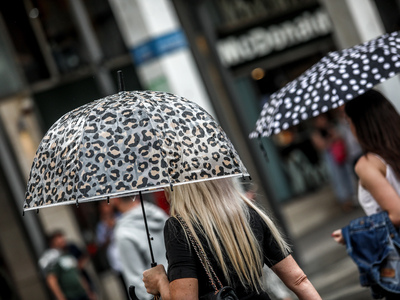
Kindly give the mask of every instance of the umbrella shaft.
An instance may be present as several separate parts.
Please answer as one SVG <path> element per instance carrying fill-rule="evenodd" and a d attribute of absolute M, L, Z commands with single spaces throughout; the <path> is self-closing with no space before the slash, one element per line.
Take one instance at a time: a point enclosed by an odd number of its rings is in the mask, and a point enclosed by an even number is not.
<path fill-rule="evenodd" d="M 150 233 L 148 227 L 146 215 L 144 205 L 143 197 L 141 192 L 139 192 L 140 199 L 141 203 L 142 210 L 147 236 L 149 247 L 151 258 L 151 267 L 153 267 L 157 265 L 157 264 L 155 261 L 153 252 L 151 242 Z"/>

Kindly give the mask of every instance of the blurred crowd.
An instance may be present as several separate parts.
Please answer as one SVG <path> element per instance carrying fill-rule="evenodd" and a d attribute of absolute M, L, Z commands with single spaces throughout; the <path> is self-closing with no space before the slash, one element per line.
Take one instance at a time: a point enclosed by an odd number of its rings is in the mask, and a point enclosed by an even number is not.
<path fill-rule="evenodd" d="M 338 204 L 344 212 L 350 212 L 357 204 L 357 178 L 354 172 L 354 165 L 362 153 L 361 147 L 352 133 L 345 117 L 343 107 L 340 107 L 335 110 L 329 111 L 303 123 L 299 126 L 286 130 L 273 137 L 279 149 L 290 186 L 295 196 L 300 196 L 318 189 L 323 186 L 330 185 L 336 197 Z"/>
<path fill-rule="evenodd" d="M 88 261 L 91 259 L 97 272 L 112 271 L 120 285 L 124 297 L 129 300 L 128 289 L 131 284 L 135 286 L 137 296 L 141 299 L 152 299 L 146 292 L 141 279 L 143 271 L 151 265 L 140 200 L 133 197 L 124 198 L 115 198 L 108 201 L 100 201 L 93 204 L 97 210 L 96 223 L 94 227 L 95 234 L 86 247 L 80 247 L 66 239 L 65 233 L 61 230 L 56 230 L 47 237 L 48 248 L 39 259 L 39 265 L 49 289 L 57 300 L 95 300 L 101 294 L 100 287 L 96 286 L 88 271 Z M 162 193 L 155 193 L 145 205 L 148 212 L 147 220 L 152 236 L 152 243 L 155 255 L 159 259 L 159 263 L 165 264 L 165 249 L 162 231 L 169 212 L 167 203 Z"/>

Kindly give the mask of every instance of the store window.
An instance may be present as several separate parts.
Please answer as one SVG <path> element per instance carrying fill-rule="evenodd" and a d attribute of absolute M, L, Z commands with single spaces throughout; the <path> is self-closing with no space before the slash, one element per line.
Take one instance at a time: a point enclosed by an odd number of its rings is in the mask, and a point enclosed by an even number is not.
<path fill-rule="evenodd" d="M 109 59 L 123 55 L 125 55 L 128 51 L 123 40 L 121 35 L 117 24 L 109 4 L 109 0 L 85 0 L 84 3 L 91 18 L 93 27 L 95 31 L 100 44 L 102 48 L 105 59 Z"/>
<path fill-rule="evenodd" d="M 78 77 L 83 72 L 90 72 L 87 67 L 91 64 L 91 57 L 85 44 L 82 40 L 81 32 L 77 24 L 75 16 L 71 8 L 71 1 L 67 0 L 16 0 L 8 2 L 2 1 L 0 5 L 1 12 L 3 17 L 17 56 L 17 61 L 22 68 L 28 83 L 33 84 L 43 81 L 55 80 L 67 76 Z M 122 56 L 127 57 L 128 53 L 107 0 L 81 0 L 85 8 L 82 14 L 87 14 L 100 46 L 102 54 L 102 63 L 109 63 L 113 68 L 113 62 Z M 125 59 L 124 63 L 131 62 Z"/>
<path fill-rule="evenodd" d="M 15 59 L 18 64 L 22 69 L 28 82 L 32 83 L 38 81 L 48 79 L 50 75 L 41 49 L 30 22 L 30 19 L 26 11 L 23 1 L 19 0 L 13 1 L 0 1 L 0 12 L 3 18 L 9 36 L 14 48 L 16 56 Z"/>
<path fill-rule="evenodd" d="M 269 0 L 217 0 L 206 2 L 210 19 L 213 23 L 212 37 L 216 42 L 216 48 L 220 62 L 231 76 L 236 95 L 239 95 L 236 104 L 243 115 L 246 122 L 242 125 L 248 132 L 252 131 L 263 106 L 272 94 L 297 77 L 319 60 L 328 52 L 336 50 L 332 37 L 333 25 L 329 15 L 319 1 L 313 0 L 302 1 L 292 0 L 273 1 Z M 265 168 L 272 176 L 268 179 L 273 187 L 277 187 L 276 196 L 281 202 L 314 191 L 327 184 L 329 180 L 324 163 L 312 140 L 313 121 L 311 120 L 269 138 L 263 138 L 264 146 L 268 152 L 269 162 L 265 164 Z M 328 115 L 329 120 L 336 123 L 336 114 Z"/>
<path fill-rule="evenodd" d="M 239 27 L 246 26 L 268 19 L 279 17 L 287 14 L 293 11 L 318 4 L 318 0 L 238 0 L 219 0 L 215 1 L 209 1 L 208 5 L 212 10 L 216 12 L 215 17 L 216 25 L 221 28 L 232 29 Z"/>
<path fill-rule="evenodd" d="M 375 2 L 377 9 L 380 15 L 386 31 L 389 32 L 400 30 L 400 1 L 396 0 L 392 0 L 380 1 L 376 0 L 373 2 Z"/>
<path fill-rule="evenodd" d="M 291 193 L 291 197 L 295 197 L 316 190 L 325 185 L 329 180 L 324 164 L 320 157 L 320 154 L 315 147 L 311 138 L 311 134 L 313 126 L 311 119 L 307 121 L 302 122 L 297 126 L 288 129 L 270 138 L 276 148 L 284 175 Z M 265 70 L 260 68 L 249 76 L 249 80 L 251 80 L 256 92 L 260 111 L 264 104 L 268 102 L 271 95 L 282 87 L 287 83 L 293 80 L 301 74 L 310 66 L 317 62 L 322 57 L 322 53 L 315 54 L 290 63 L 284 64 L 276 68 Z M 329 118 L 333 119 L 335 115 L 330 115 Z"/>
<path fill-rule="evenodd" d="M 41 28 L 45 37 L 45 41 L 43 41 L 51 50 L 51 54 L 57 66 L 57 70 L 61 73 L 67 73 L 73 70 L 88 64 L 88 60 L 85 53 L 84 44 L 80 42 L 79 33 L 73 23 L 73 17 L 70 12 L 69 1 L 65 0 L 32 0 L 29 6 L 28 2 L 27 7 L 29 18 L 34 19 L 32 22 L 38 23 L 37 35 Z"/>

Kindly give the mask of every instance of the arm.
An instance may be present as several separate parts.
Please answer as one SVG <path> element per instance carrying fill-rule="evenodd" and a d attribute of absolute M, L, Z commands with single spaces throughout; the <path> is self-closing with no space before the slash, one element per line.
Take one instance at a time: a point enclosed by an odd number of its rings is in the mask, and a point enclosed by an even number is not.
<path fill-rule="evenodd" d="M 66 300 L 66 299 L 58 283 L 57 277 L 53 274 L 51 273 L 46 276 L 46 281 L 50 289 L 53 293 L 55 296 L 57 300 Z"/>
<path fill-rule="evenodd" d="M 358 161 L 355 167 L 355 171 L 360 179 L 360 183 L 364 188 L 368 190 L 383 210 L 388 212 L 389 217 L 391 221 L 396 227 L 400 226 L 400 197 L 386 178 L 386 166 L 380 159 L 373 155 L 363 155 Z M 333 239 L 340 244 L 345 244 L 340 228 L 332 233 Z"/>
<path fill-rule="evenodd" d="M 163 265 L 158 265 L 151 269 L 144 271 L 143 276 L 143 281 L 145 285 L 147 292 L 154 295 L 160 295 L 163 300 L 198 300 L 198 280 L 195 278 L 187 278 L 177 279 L 169 283 L 165 270 Z"/>
<path fill-rule="evenodd" d="M 290 255 L 285 258 L 276 264 L 271 268 L 285 284 L 289 289 L 293 291 L 300 300 L 320 300 L 322 299 L 303 271 L 298 265 L 291 255 Z"/>
<path fill-rule="evenodd" d="M 388 212 L 389 217 L 394 226 L 400 226 L 400 197 L 386 178 L 386 166 L 380 159 L 373 155 L 367 155 L 360 158 L 355 167 L 355 170 L 360 179 L 360 182 L 363 187 L 368 190 L 383 210 Z"/>

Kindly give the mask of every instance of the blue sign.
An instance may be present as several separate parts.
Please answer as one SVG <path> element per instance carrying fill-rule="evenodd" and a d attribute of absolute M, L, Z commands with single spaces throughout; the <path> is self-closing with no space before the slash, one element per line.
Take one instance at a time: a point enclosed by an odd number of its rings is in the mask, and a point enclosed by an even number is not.
<path fill-rule="evenodd" d="M 131 49 L 130 52 L 137 66 L 141 65 L 154 59 L 173 52 L 180 49 L 187 47 L 187 43 L 186 38 L 182 30 L 180 30 L 170 33 L 154 38 Z"/>

